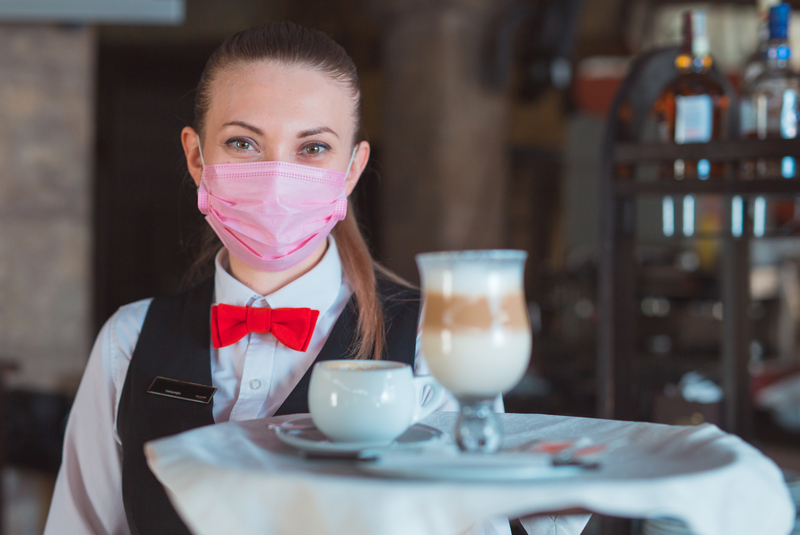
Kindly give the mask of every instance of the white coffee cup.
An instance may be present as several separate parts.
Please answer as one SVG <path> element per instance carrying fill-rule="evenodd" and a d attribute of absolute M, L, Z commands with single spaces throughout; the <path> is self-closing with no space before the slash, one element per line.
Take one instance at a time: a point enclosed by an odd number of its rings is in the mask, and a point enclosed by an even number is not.
<path fill-rule="evenodd" d="M 334 442 L 389 443 L 401 435 L 413 424 L 429 415 L 440 406 L 446 390 L 431 377 L 414 377 L 410 366 L 401 362 L 362 360 L 338 360 L 320 362 L 314 365 L 309 388 L 308 404 L 312 419 L 319 430 Z M 428 385 L 432 390 L 423 406 L 422 401 L 423 390 Z"/>

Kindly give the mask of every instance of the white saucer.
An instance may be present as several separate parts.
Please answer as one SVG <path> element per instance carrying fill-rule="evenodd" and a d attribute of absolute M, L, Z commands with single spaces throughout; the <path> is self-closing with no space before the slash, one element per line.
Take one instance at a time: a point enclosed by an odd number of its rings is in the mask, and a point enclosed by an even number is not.
<path fill-rule="evenodd" d="M 278 439 L 287 444 L 309 453 L 357 453 L 367 449 L 392 448 L 410 448 L 428 446 L 443 440 L 445 435 L 438 429 L 422 424 L 414 424 L 402 435 L 392 442 L 333 442 L 317 429 L 310 417 L 302 416 L 284 422 L 280 424 L 271 424 L 270 428 L 274 430 Z"/>
<path fill-rule="evenodd" d="M 377 475 L 400 478 L 487 482 L 494 481 L 536 481 L 574 477 L 585 470 L 578 466 L 553 466 L 550 454 L 532 453 L 509 453 L 475 454 L 462 453 L 451 450 L 427 450 L 423 452 L 408 450 L 393 451 L 388 450 L 381 453 L 375 461 L 360 463 L 356 466 L 361 470 Z"/>

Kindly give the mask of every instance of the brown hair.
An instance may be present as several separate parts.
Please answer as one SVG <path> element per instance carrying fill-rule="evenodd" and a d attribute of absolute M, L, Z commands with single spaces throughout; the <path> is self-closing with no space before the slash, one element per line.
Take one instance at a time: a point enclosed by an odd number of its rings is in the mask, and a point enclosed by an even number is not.
<path fill-rule="evenodd" d="M 360 84 L 355 65 L 343 48 L 323 33 L 287 22 L 260 24 L 230 36 L 210 57 L 201 76 L 196 92 L 194 128 L 202 136 L 205 118 L 210 105 L 212 83 L 220 73 L 235 66 L 268 61 L 290 66 L 304 67 L 324 74 L 343 85 L 350 93 L 353 103 L 353 117 L 355 125 L 354 145 L 358 140 L 361 130 L 361 97 Z M 356 341 L 351 351 L 357 359 L 382 358 L 385 342 L 384 314 L 376 287 L 376 272 L 399 282 L 399 278 L 377 265 L 371 255 L 353 214 L 352 206 L 349 201 L 347 216 L 334 227 L 332 234 L 335 238 L 343 269 L 354 291 L 358 314 Z M 204 238 L 203 249 L 197 263 L 208 263 L 220 245 L 209 226 L 210 233 Z"/>

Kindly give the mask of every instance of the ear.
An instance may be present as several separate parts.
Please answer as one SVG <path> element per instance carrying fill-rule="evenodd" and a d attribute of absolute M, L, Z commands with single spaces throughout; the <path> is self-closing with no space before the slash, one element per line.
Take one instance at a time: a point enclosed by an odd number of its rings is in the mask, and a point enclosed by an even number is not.
<path fill-rule="evenodd" d="M 356 153 L 346 179 L 346 194 L 349 196 L 358 182 L 369 160 L 370 148 L 368 141 L 362 141 L 357 144 Z"/>
<path fill-rule="evenodd" d="M 201 179 L 203 166 L 200 155 L 200 149 L 197 135 L 194 129 L 190 127 L 184 127 L 181 133 L 181 140 L 185 155 L 188 169 L 196 185 L 199 187 Z"/>

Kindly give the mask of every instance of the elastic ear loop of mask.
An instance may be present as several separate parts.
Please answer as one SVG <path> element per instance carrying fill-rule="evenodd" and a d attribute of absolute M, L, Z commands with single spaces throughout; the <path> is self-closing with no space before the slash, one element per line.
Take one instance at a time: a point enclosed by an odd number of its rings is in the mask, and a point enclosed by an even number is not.
<path fill-rule="evenodd" d="M 345 180 L 348 176 L 357 151 L 358 145 L 356 145 L 353 150 L 352 154 L 345 173 Z"/>
<path fill-rule="evenodd" d="M 196 134 L 197 139 L 198 143 L 198 147 L 201 159 L 201 162 L 204 168 L 205 164 L 202 149 L 202 144 L 200 140 L 199 135 Z"/>
<path fill-rule="evenodd" d="M 357 151 L 358 146 L 356 145 L 354 148 L 345 173 L 345 177 L 348 176 Z M 200 140 L 199 135 L 196 134 L 197 139 L 198 143 L 198 147 L 202 165 L 205 166 L 204 158 L 202 150 L 202 144 Z"/>

